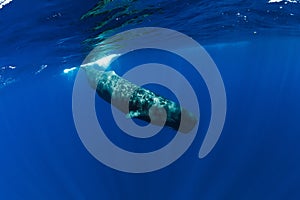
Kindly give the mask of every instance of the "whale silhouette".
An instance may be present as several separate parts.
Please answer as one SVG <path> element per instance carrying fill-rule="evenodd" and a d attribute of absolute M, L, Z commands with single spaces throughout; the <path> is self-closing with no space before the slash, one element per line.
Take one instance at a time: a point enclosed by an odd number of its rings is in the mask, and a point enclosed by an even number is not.
<path fill-rule="evenodd" d="M 126 114 L 126 117 L 131 118 L 137 118 L 155 125 L 162 126 L 167 126 L 172 128 L 177 131 L 184 133 L 188 133 L 193 129 L 197 122 L 197 119 L 194 114 L 190 112 L 176 103 L 164 97 L 144 88 L 137 85 L 119 76 L 113 71 L 105 71 L 104 68 L 87 65 L 82 65 L 81 67 L 85 72 L 88 80 L 91 87 L 95 89 L 98 95 L 103 99 L 114 106 L 121 111 Z"/>

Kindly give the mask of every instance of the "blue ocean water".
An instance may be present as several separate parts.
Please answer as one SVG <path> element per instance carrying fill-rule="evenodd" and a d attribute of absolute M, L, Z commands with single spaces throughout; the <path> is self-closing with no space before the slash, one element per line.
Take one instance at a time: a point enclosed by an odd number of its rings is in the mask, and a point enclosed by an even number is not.
<path fill-rule="evenodd" d="M 22 1 L 0 1 L 0 121 L 0 155 L 1 159 L 0 172 L 0 199 L 210 199 L 300 199 L 300 150 L 299 146 L 300 136 L 299 121 L 300 117 L 299 60 L 300 44 L 300 5 L 298 0 L 256 1 L 166 1 L 162 0 L 148 1 L 129 0 L 103 1 L 72 1 L 68 0 L 40 1 L 34 0 Z M 201 77 L 195 75 L 186 62 L 170 55 L 164 60 L 158 56 L 165 54 L 160 52 L 133 52 L 131 57 L 121 59 L 114 69 L 119 73 L 124 73 L 124 69 L 143 63 L 145 58 L 153 62 L 157 59 L 164 64 L 179 68 L 184 65 L 182 73 L 188 76 L 201 102 L 201 119 L 198 134 L 190 147 L 177 161 L 166 167 L 154 172 L 135 174 L 122 172 L 109 168 L 94 158 L 83 145 L 77 133 L 72 114 L 72 92 L 77 69 L 65 74 L 64 70 L 80 66 L 87 54 L 100 42 L 109 37 L 126 29 L 155 26 L 173 29 L 184 33 L 203 45 L 218 67 L 226 89 L 227 101 L 227 113 L 224 128 L 220 138 L 213 150 L 203 159 L 198 159 L 198 153 L 209 123 L 210 111 L 209 95 Z M 98 97 L 96 108 L 99 116 L 105 113 L 104 125 L 111 133 L 108 137 L 116 144 L 128 150 L 139 152 L 150 151 L 159 148 L 172 139 L 174 132 L 166 128 L 163 132 L 148 140 L 133 139 L 124 134 L 118 134 L 119 130 L 109 115 L 110 105 Z M 149 89 L 158 90 L 171 99 L 175 96 L 166 88 L 150 85 Z M 142 55 L 146 54 L 157 55 L 150 58 Z"/>

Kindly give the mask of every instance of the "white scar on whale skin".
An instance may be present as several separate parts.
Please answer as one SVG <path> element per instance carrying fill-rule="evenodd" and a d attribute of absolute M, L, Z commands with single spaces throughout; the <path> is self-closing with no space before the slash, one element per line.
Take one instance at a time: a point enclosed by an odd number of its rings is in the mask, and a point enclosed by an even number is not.
<path fill-rule="evenodd" d="M 181 107 L 176 103 L 139 86 L 134 84 L 127 80 L 119 76 L 113 71 L 104 71 L 114 58 L 119 55 L 115 54 L 107 58 L 98 60 L 85 64 L 81 65 L 81 67 L 85 72 L 90 85 L 97 93 L 100 97 L 124 113 L 129 118 L 137 118 L 155 125 L 162 126 L 167 126 L 184 133 L 190 132 L 195 126 L 198 121 L 194 114 Z M 99 63 L 106 65 L 99 67 Z"/>

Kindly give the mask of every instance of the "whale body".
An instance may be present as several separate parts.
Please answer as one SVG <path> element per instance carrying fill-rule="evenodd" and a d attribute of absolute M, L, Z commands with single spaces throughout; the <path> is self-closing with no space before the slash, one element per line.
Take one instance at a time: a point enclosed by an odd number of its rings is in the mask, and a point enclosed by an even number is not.
<path fill-rule="evenodd" d="M 94 88 L 99 96 L 106 101 L 114 106 L 125 114 L 130 118 L 137 118 L 158 126 L 167 126 L 186 134 L 191 131 L 197 123 L 197 119 L 194 114 L 183 108 L 175 102 L 144 88 L 137 85 L 119 76 L 113 71 L 100 70 L 92 66 L 85 66 L 83 67 L 90 85 Z"/>

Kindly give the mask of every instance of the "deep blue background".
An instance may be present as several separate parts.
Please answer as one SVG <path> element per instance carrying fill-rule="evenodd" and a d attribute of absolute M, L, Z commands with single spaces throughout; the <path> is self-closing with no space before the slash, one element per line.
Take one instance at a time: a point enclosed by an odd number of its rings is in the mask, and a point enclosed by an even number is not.
<path fill-rule="evenodd" d="M 89 32 L 89 24 L 78 23 L 78 18 L 93 6 L 95 2 L 83 4 L 78 1 L 64 1 L 60 6 L 46 0 L 43 4 L 30 5 L 24 1 L 15 1 L 0 10 L 1 26 L 0 66 L 16 65 L 15 71 L 2 71 L 2 76 L 15 78 L 16 82 L 0 89 L 0 199 L 210 199 L 300 199 L 300 150 L 299 146 L 300 136 L 300 90 L 299 86 L 300 74 L 300 39 L 296 36 L 275 35 L 271 37 L 261 36 L 238 42 L 227 42 L 206 44 L 205 47 L 216 63 L 223 78 L 227 93 L 228 109 L 225 126 L 219 141 L 211 153 L 202 160 L 197 157 L 204 133 L 199 133 L 189 150 L 179 159 L 169 166 L 158 171 L 144 174 L 130 174 L 116 171 L 105 166 L 91 156 L 80 141 L 75 128 L 72 116 L 72 95 L 73 83 L 76 73 L 62 74 L 63 69 L 80 64 L 85 55 L 81 42 Z M 37 11 L 39 18 L 44 19 L 59 11 L 68 19 L 62 19 L 61 23 L 54 21 L 36 22 L 33 11 Z M 42 64 L 49 64 L 48 68 L 38 75 L 34 74 Z M 61 47 L 58 41 L 70 35 L 74 36 Z M 23 21 L 13 25 L 22 15 L 27 16 Z M 29 32 L 27 28 L 35 28 L 42 30 Z M 99 107 L 106 106 L 105 102 L 99 101 Z M 135 59 L 123 61 L 130 65 Z M 22 30 L 22 24 L 26 34 L 17 31 Z M 112 123 L 111 130 L 117 130 Z M 47 10 L 47 5 L 55 7 Z M 202 81 L 193 78 L 192 82 Z M 76 8 L 78 12 L 71 12 Z M 185 72 L 189 74 L 189 67 Z"/>

